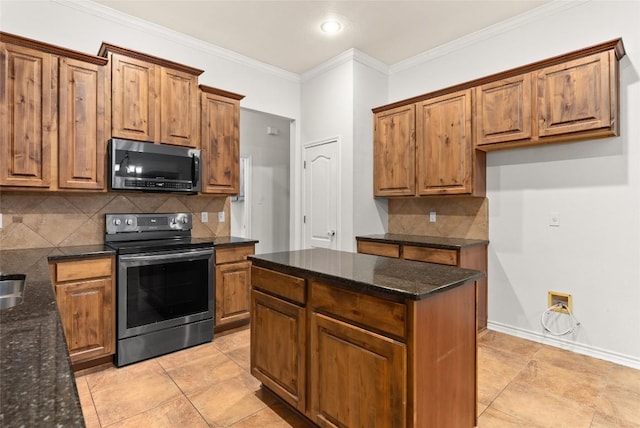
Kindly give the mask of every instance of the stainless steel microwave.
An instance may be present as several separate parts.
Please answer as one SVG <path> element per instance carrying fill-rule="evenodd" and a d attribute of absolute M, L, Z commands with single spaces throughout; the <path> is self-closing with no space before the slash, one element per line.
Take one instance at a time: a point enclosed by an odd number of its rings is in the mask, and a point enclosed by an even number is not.
<path fill-rule="evenodd" d="M 201 190 L 200 150 L 189 148 L 112 138 L 108 143 L 109 156 L 110 190 L 138 190 L 142 191 L 196 193 Z"/>

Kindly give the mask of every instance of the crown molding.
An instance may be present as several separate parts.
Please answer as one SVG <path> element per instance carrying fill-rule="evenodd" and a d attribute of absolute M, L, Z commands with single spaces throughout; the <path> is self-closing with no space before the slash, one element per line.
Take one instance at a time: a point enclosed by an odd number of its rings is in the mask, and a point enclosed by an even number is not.
<path fill-rule="evenodd" d="M 389 67 L 389 74 L 394 74 L 431 61 L 437 58 L 454 52 L 477 43 L 499 35 L 524 25 L 532 23 L 551 15 L 582 5 L 592 0 L 554 0 L 532 10 L 500 22 L 427 51 L 407 59 L 394 64 Z"/>
<path fill-rule="evenodd" d="M 51 0 L 54 2 L 100 18 L 108 20 L 128 27 L 135 30 L 140 30 L 153 35 L 182 45 L 186 47 L 196 49 L 210 55 L 219 57 L 226 60 L 270 74 L 283 79 L 298 83 L 300 82 L 300 75 L 262 62 L 210 43 L 198 39 L 153 23 L 125 14 L 92 1 L 80 0 Z"/>
<path fill-rule="evenodd" d="M 349 62 L 357 62 L 376 70 L 387 76 L 389 75 L 389 66 L 378 60 L 354 48 L 351 48 L 304 73 L 301 76 L 302 83 L 303 82 L 310 80 L 317 76 L 325 73 L 332 69 Z"/>

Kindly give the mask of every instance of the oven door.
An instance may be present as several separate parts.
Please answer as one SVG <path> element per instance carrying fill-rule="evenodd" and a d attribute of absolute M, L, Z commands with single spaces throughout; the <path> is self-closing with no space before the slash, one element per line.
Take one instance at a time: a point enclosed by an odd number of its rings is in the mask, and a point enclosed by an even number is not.
<path fill-rule="evenodd" d="M 213 288 L 213 247 L 205 249 L 184 249 L 162 252 L 122 255 L 118 257 L 117 297 L 118 301 L 118 339 L 122 339 L 214 317 Z"/>

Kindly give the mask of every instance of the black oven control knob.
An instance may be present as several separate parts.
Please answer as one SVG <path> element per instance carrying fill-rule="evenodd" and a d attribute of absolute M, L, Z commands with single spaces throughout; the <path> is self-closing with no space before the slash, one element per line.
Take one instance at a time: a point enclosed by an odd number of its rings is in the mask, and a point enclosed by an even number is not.
<path fill-rule="evenodd" d="M 187 217 L 183 217 L 182 219 L 182 223 L 185 224 L 189 223 L 188 222 L 188 218 Z"/>
<path fill-rule="evenodd" d="M 115 226 L 119 226 L 121 224 L 121 220 L 119 218 L 115 218 L 114 220 L 113 218 L 113 223 Z"/>
<path fill-rule="evenodd" d="M 127 218 L 125 221 L 126 225 L 130 226 L 133 225 L 133 220 L 131 218 Z"/>

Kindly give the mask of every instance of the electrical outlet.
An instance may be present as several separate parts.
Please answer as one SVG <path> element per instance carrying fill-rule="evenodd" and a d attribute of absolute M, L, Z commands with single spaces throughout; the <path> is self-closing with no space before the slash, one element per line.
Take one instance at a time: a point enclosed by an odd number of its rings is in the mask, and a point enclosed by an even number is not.
<path fill-rule="evenodd" d="M 208 221 L 208 212 L 201 212 L 201 222 L 203 223 L 207 223 Z"/>
<path fill-rule="evenodd" d="M 562 304 L 565 306 L 562 308 L 554 308 L 553 311 L 567 314 L 573 311 L 572 304 L 572 298 L 571 294 L 561 293 L 553 291 L 548 291 L 548 307 L 551 307 L 557 304 Z"/>
<path fill-rule="evenodd" d="M 431 223 L 435 223 L 436 221 L 436 213 L 435 211 L 431 211 L 429 214 L 429 220 Z"/>
<path fill-rule="evenodd" d="M 0 230 L 3 226 L 2 220 L 2 215 L 0 212 Z"/>
<path fill-rule="evenodd" d="M 225 212 L 223 211 L 219 212 L 218 213 L 218 222 L 222 223 L 225 222 Z"/>

